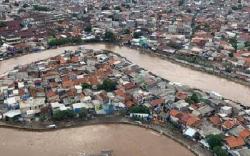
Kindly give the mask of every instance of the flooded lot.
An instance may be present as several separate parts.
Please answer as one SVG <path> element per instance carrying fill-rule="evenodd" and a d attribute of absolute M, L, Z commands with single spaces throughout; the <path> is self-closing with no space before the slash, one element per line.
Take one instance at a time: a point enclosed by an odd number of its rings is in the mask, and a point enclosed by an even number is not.
<path fill-rule="evenodd" d="M 151 130 L 129 125 L 115 124 L 113 125 L 97 125 L 74 128 L 48 132 L 28 132 L 1 128 L 0 131 L 1 136 L 0 139 L 0 153 L 4 156 L 14 156 L 18 155 L 25 156 L 80 156 L 85 154 L 83 153 L 89 154 L 98 153 L 102 150 L 113 150 L 113 156 L 162 156 L 166 155 L 173 156 L 195 156 L 189 150 L 174 141 Z"/>

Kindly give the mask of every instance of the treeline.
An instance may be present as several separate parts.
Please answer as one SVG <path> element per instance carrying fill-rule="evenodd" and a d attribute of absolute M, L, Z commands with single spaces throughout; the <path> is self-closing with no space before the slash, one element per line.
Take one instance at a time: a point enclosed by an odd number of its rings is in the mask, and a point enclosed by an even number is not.
<path fill-rule="evenodd" d="M 46 6 L 37 5 L 33 5 L 33 10 L 40 11 L 51 11 L 55 9 L 52 9 Z"/>
<path fill-rule="evenodd" d="M 73 44 L 71 43 L 78 44 L 82 43 L 82 39 L 79 37 L 71 37 L 69 38 L 58 38 L 60 39 L 53 38 L 48 41 L 48 45 L 51 46 L 58 46 L 68 44 Z"/>

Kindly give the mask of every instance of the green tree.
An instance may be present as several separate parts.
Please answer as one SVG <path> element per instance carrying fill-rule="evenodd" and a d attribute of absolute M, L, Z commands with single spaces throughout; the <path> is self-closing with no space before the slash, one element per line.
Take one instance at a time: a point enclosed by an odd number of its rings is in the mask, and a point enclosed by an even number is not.
<path fill-rule="evenodd" d="M 129 110 L 130 113 L 141 113 L 150 114 L 150 112 L 149 108 L 143 105 L 135 105 L 137 106 L 132 106 Z"/>
<path fill-rule="evenodd" d="M 104 40 L 112 42 L 116 40 L 116 37 L 114 33 L 110 31 L 106 30 L 104 36 Z"/>
<path fill-rule="evenodd" d="M 237 39 L 237 35 L 233 36 L 235 37 L 229 39 L 229 43 L 231 44 L 235 51 L 236 53 L 237 51 L 237 47 L 238 49 L 237 42 L 238 44 Z"/>
<path fill-rule="evenodd" d="M 118 10 L 121 11 L 121 7 L 120 6 L 116 6 L 115 8 L 114 6 L 114 10 Z"/>
<path fill-rule="evenodd" d="M 0 22 L 0 27 L 6 27 L 7 26 L 5 22 L 1 21 Z"/>
<path fill-rule="evenodd" d="M 91 89 L 92 87 L 93 86 L 87 83 L 84 83 L 81 85 L 83 90 L 86 89 Z"/>
<path fill-rule="evenodd" d="M 215 149 L 213 148 L 219 146 L 219 147 L 223 145 L 223 137 L 224 139 L 223 135 L 215 135 L 211 134 L 213 135 L 208 135 L 206 138 L 207 142 L 212 150 L 213 149 Z"/>
<path fill-rule="evenodd" d="M 79 113 L 79 118 L 82 119 L 86 119 L 88 114 L 88 110 L 85 108 L 81 108 L 80 112 Z"/>
<path fill-rule="evenodd" d="M 185 0 L 179 0 L 178 5 L 181 6 L 184 4 Z"/>
<path fill-rule="evenodd" d="M 228 56 L 232 58 L 234 55 L 231 51 Z"/>
<path fill-rule="evenodd" d="M 197 93 L 193 93 L 191 97 L 191 100 L 195 103 L 199 103 L 200 102 L 199 95 L 198 97 Z"/>
<path fill-rule="evenodd" d="M 116 89 L 116 87 L 117 83 L 109 79 L 105 79 L 102 84 L 97 86 L 98 90 L 104 90 L 110 92 Z"/>
<path fill-rule="evenodd" d="M 25 3 L 25 5 L 24 3 L 22 7 L 25 8 L 29 7 L 30 5 L 27 3 Z"/>
<path fill-rule="evenodd" d="M 245 47 L 250 47 L 250 41 L 247 41 L 244 43 Z"/>
<path fill-rule="evenodd" d="M 89 25 L 83 30 L 86 32 L 92 32 L 92 27 L 93 26 Z"/>
<path fill-rule="evenodd" d="M 128 29 L 124 29 L 123 34 L 130 34 L 130 30 Z"/>
<path fill-rule="evenodd" d="M 71 38 L 59 38 L 61 39 L 52 38 L 48 40 L 48 45 L 51 46 L 57 46 L 73 43 L 80 44 L 82 41 L 83 40 L 79 37 L 73 37 Z"/>
<path fill-rule="evenodd" d="M 62 111 L 55 111 L 53 114 L 53 119 L 57 121 L 60 121 L 74 118 L 75 116 L 75 114 L 73 110 L 66 110 Z"/>
<path fill-rule="evenodd" d="M 49 11 L 54 10 L 49 8 L 49 7 L 37 5 L 33 5 L 33 10 L 40 11 Z"/>
<path fill-rule="evenodd" d="M 143 37 L 143 33 L 140 31 L 136 32 L 134 32 L 133 35 L 134 38 L 140 38 L 142 35 Z"/>
<path fill-rule="evenodd" d="M 214 151 L 212 152 L 216 154 L 216 156 L 228 156 L 228 155 L 227 151 L 223 149 L 219 146 L 215 146 L 217 147 L 214 147 L 212 151 Z"/>

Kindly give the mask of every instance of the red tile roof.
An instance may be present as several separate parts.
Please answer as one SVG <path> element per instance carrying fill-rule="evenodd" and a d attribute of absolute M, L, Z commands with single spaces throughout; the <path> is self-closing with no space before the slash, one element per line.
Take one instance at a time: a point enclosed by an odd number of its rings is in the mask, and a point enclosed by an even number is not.
<path fill-rule="evenodd" d="M 244 130 L 240 132 L 239 136 L 244 139 L 245 139 L 250 136 L 250 130 L 248 129 L 244 129 Z"/>
<path fill-rule="evenodd" d="M 154 106 L 160 105 L 164 103 L 165 101 L 166 100 L 159 98 L 161 99 L 156 99 L 151 101 L 151 105 Z"/>
<path fill-rule="evenodd" d="M 222 124 L 223 128 L 228 129 L 230 129 L 238 125 L 239 125 L 239 121 L 236 119 L 228 119 L 230 120 L 226 120 L 223 124 L 223 126 Z"/>
<path fill-rule="evenodd" d="M 209 117 L 209 121 L 215 126 L 220 126 L 222 122 L 219 116 L 211 116 L 213 117 Z"/>
<path fill-rule="evenodd" d="M 231 148 L 237 148 L 242 146 L 246 144 L 245 143 L 244 140 L 240 137 L 229 136 L 225 138 L 226 144 Z"/>

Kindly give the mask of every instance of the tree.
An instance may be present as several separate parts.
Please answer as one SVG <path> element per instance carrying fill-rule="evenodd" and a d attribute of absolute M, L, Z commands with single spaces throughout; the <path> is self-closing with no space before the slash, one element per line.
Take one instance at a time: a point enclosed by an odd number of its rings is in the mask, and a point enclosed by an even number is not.
<path fill-rule="evenodd" d="M 115 5 L 114 10 L 118 10 L 121 11 L 121 7 L 120 6 L 116 6 Z"/>
<path fill-rule="evenodd" d="M 80 44 L 82 41 L 83 40 L 79 37 L 74 37 L 70 38 L 63 38 L 57 39 L 55 38 L 49 39 L 48 44 L 50 46 L 58 46 L 67 44 L 72 43 Z"/>
<path fill-rule="evenodd" d="M 86 89 L 91 89 L 92 87 L 93 86 L 87 83 L 84 83 L 81 85 L 83 90 Z"/>
<path fill-rule="evenodd" d="M 0 27 L 6 27 L 7 25 L 5 22 L 1 21 L 0 22 Z"/>
<path fill-rule="evenodd" d="M 128 29 L 124 29 L 123 34 L 130 34 L 130 30 Z"/>
<path fill-rule="evenodd" d="M 210 134 L 212 135 L 208 135 L 206 138 L 207 142 L 209 145 L 211 149 L 215 149 L 213 148 L 218 146 L 219 146 L 219 147 L 223 145 L 222 141 L 223 143 L 223 137 L 224 139 L 223 135 L 216 135 Z"/>
<path fill-rule="evenodd" d="M 85 108 L 81 108 L 80 112 L 79 113 L 79 118 L 82 119 L 86 119 L 86 118 L 88 114 L 88 110 Z"/>
<path fill-rule="evenodd" d="M 33 10 L 40 11 L 49 11 L 54 10 L 49 8 L 49 7 L 37 5 L 33 5 Z"/>
<path fill-rule="evenodd" d="M 83 30 L 86 32 L 91 32 L 92 31 L 92 27 L 93 26 L 89 25 Z"/>
<path fill-rule="evenodd" d="M 217 146 L 213 148 L 213 153 L 217 154 L 215 155 L 218 156 L 228 156 L 228 155 L 227 151 L 223 149 L 219 146 Z"/>
<path fill-rule="evenodd" d="M 111 42 L 116 40 L 116 37 L 114 33 L 110 31 L 107 31 L 107 29 L 104 35 L 104 40 L 109 41 Z"/>
<path fill-rule="evenodd" d="M 129 110 L 130 113 L 144 113 L 142 114 L 146 113 L 144 114 L 150 114 L 150 112 L 149 108 L 143 105 L 138 105 L 131 107 Z"/>
<path fill-rule="evenodd" d="M 199 103 L 200 101 L 199 96 L 195 93 L 193 93 L 191 97 L 191 100 L 195 103 Z"/>
<path fill-rule="evenodd" d="M 29 7 L 30 5 L 27 3 L 25 3 L 25 5 L 24 3 L 22 7 L 25 8 Z"/>
<path fill-rule="evenodd" d="M 237 35 L 233 36 L 235 37 L 229 39 L 229 42 L 235 50 L 236 53 L 237 51 Z"/>
<path fill-rule="evenodd" d="M 200 99 L 198 95 L 196 94 L 198 93 L 193 93 L 192 96 L 187 98 L 186 101 L 187 103 L 191 104 L 195 103 L 199 103 L 200 101 Z"/>
<path fill-rule="evenodd" d="M 250 47 L 250 41 L 247 41 L 244 43 L 245 47 Z"/>
<path fill-rule="evenodd" d="M 134 38 L 138 38 L 144 35 L 143 34 L 141 31 L 136 31 L 138 32 L 134 32 L 133 35 Z"/>
<path fill-rule="evenodd" d="M 178 5 L 181 6 L 184 4 L 185 0 L 179 0 Z"/>
<path fill-rule="evenodd" d="M 228 56 L 232 58 L 234 55 L 231 51 Z"/>
<path fill-rule="evenodd" d="M 97 86 L 98 90 L 104 90 L 110 92 L 116 89 L 116 87 L 117 83 L 109 79 L 105 79 L 102 84 Z"/>
<path fill-rule="evenodd" d="M 102 6 L 101 10 L 110 10 L 109 6 L 107 5 L 103 5 L 105 6 Z"/>
<path fill-rule="evenodd" d="M 57 121 L 65 120 L 74 118 L 75 116 L 75 112 L 74 114 L 73 110 L 65 110 L 63 111 L 55 111 L 53 114 L 53 119 Z"/>

